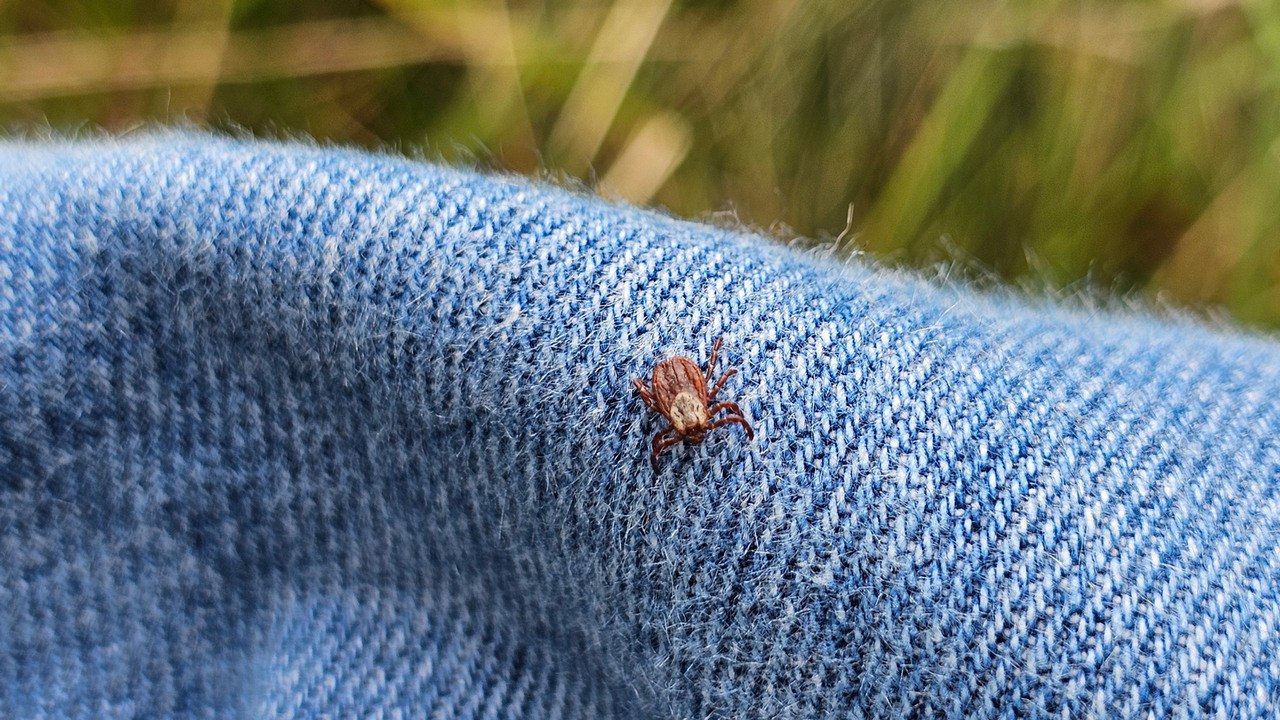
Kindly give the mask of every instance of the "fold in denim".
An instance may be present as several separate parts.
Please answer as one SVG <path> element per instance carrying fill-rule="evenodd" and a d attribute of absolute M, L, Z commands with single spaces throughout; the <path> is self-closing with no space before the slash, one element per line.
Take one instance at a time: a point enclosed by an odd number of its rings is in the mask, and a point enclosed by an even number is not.
<path fill-rule="evenodd" d="M 0 143 L 0 716 L 15 717 L 902 718 L 1275 717 L 1280 691 L 1280 351 L 1274 340 L 1195 321 L 986 291 L 793 248 L 747 232 L 693 223 L 533 181 L 330 147 L 160 131 L 125 138 L 14 140 Z M 738 368 L 720 395 L 741 405 L 756 438 L 731 425 L 665 451 L 653 470 L 650 443 L 667 422 L 644 406 L 631 384 L 669 356 L 705 363 L 715 338 L 724 338 L 719 370 Z"/>

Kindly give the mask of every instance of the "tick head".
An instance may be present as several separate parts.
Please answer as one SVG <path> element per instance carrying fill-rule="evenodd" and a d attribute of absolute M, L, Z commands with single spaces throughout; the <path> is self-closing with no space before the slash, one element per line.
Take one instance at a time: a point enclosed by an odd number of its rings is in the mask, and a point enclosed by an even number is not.
<path fill-rule="evenodd" d="M 678 393 L 671 403 L 668 414 L 671 424 L 678 434 L 696 442 L 701 439 L 702 431 L 707 425 L 709 419 L 705 401 L 694 392 L 684 391 Z"/>

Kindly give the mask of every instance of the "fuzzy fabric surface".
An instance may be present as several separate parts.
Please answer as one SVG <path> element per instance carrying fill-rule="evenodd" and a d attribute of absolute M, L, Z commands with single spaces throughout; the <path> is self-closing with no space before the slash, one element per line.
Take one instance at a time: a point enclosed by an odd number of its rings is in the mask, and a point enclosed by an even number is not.
<path fill-rule="evenodd" d="M 0 716 L 16 718 L 272 717 L 607 718 L 848 718 L 1276 717 L 1280 691 L 1280 346 L 1268 339 L 1140 314 L 1067 308 L 822 258 L 749 234 L 694 224 L 536 183 L 332 148 L 160 133 L 120 139 L 0 142 Z M 631 383 L 674 355 L 702 364 L 722 336 L 721 370 L 738 367 L 720 395 L 740 404 L 756 435 L 731 425 L 664 452 L 654 473 L 649 443 L 666 421 L 643 406 Z"/>

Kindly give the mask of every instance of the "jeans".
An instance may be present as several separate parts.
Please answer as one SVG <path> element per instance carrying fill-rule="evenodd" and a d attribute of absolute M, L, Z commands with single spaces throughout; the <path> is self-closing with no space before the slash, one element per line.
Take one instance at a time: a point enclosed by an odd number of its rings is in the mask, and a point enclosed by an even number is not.
<path fill-rule="evenodd" d="M 1274 340 L 1174 316 L 973 289 L 617 204 L 526 180 L 332 148 L 155 132 L 124 138 L 0 142 L 0 717 L 902 718 L 1275 717 L 1280 711 L 1280 348 Z M 731 424 L 665 450 L 651 467 L 651 439 L 668 421 L 644 406 L 631 383 L 671 356 L 705 365 L 714 339 L 724 338 L 716 375 L 735 367 L 719 398 L 739 403 L 756 437 Z"/>

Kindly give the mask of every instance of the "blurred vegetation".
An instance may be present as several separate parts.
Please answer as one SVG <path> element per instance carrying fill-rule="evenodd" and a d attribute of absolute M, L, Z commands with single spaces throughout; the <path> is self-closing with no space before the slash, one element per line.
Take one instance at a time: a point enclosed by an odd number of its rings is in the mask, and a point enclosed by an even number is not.
<path fill-rule="evenodd" d="M 0 121 L 14 130 L 32 127 L 129 129 L 145 122 L 191 120 L 213 127 L 246 127 L 272 136 L 298 132 L 337 142 L 420 150 L 446 160 L 580 177 L 603 192 L 700 218 L 724 212 L 787 237 L 811 237 L 909 264 L 956 263 L 1050 287 L 1094 286 L 1143 293 L 1195 307 L 1222 307 L 1248 325 L 1280 328 L 1280 16 L 1271 3 L 1242 0 L 1089 1 L 897 0 L 649 0 L 428 2 L 415 0 L 89 0 L 46 2 L 0 0 Z"/>

